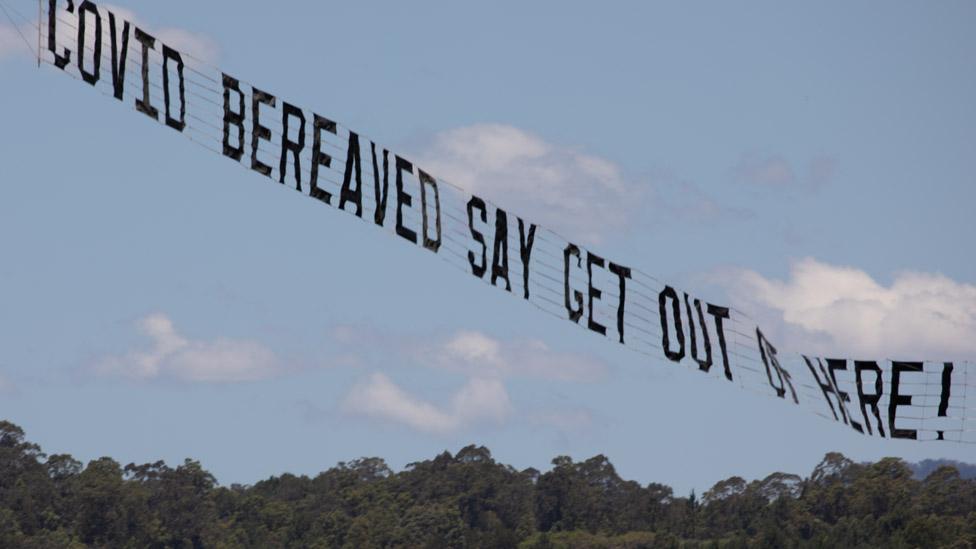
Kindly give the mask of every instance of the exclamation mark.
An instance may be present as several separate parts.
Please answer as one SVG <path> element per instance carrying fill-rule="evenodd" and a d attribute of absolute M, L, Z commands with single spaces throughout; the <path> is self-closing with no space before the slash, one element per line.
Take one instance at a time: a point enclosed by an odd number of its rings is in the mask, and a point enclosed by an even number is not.
<path fill-rule="evenodd" d="M 944 368 L 942 374 L 942 386 L 941 397 L 938 412 L 938 417 L 947 417 L 948 408 L 950 396 L 951 376 L 954 367 L 952 363 L 948 362 L 944 364 Z M 940 430 L 938 433 L 938 440 L 944 440 L 944 432 Z"/>

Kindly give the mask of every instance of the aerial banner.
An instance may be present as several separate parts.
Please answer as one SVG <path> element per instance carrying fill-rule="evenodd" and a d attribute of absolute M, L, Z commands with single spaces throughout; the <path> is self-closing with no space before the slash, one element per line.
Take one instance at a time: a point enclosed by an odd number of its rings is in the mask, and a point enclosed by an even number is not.
<path fill-rule="evenodd" d="M 976 379 L 972 363 L 854 359 L 786 354 L 751 319 L 728 303 L 710 303 L 653 277 L 628 262 L 592 251 L 501 206 L 510 197 L 479 197 L 441 179 L 401 155 L 318 112 L 292 104 L 286 98 L 210 66 L 160 41 L 145 29 L 90 1 L 43 0 L 38 60 L 93 87 L 123 105 L 281 187 L 291 189 L 321 204 L 323 209 L 344 212 L 446 262 L 463 273 L 531 305 L 550 316 L 666 364 L 699 371 L 702 375 L 798 406 L 870 437 L 976 443 L 976 396 L 967 398 Z"/>

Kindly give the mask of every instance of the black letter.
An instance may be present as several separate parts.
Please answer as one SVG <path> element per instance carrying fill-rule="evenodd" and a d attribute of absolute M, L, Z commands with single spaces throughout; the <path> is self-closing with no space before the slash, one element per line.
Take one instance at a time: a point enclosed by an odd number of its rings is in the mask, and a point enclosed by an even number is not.
<path fill-rule="evenodd" d="M 301 169 L 300 154 L 304 150 L 306 139 L 305 133 L 306 129 L 306 119 L 301 109 L 292 105 L 287 102 L 283 102 L 283 115 L 282 124 L 283 126 L 281 138 L 282 143 L 279 167 L 279 183 L 284 184 L 287 171 L 287 154 L 289 150 L 293 153 L 294 163 L 294 172 L 296 183 L 296 191 L 302 191 L 301 180 Z M 292 117 L 298 118 L 300 123 L 298 134 L 298 141 L 291 141 L 288 136 L 289 132 L 289 119 Z"/>
<path fill-rule="evenodd" d="M 244 154 L 245 138 L 244 120 L 245 116 L 245 99 L 238 80 L 222 72 L 223 88 L 223 105 L 224 109 L 223 124 L 223 154 L 239 162 Z M 230 125 L 238 127 L 238 146 L 233 148 L 230 144 Z M 233 112 L 230 107 L 230 91 L 236 92 L 239 97 L 239 107 L 237 112 Z"/>
<path fill-rule="evenodd" d="M 794 402 L 798 405 L 798 399 L 796 393 L 792 384 L 789 372 L 782 368 L 777 357 L 777 351 L 757 327 L 756 330 L 758 345 L 760 350 L 761 357 L 765 367 L 770 386 L 775 389 L 779 398 L 785 399 L 786 386 L 789 387 Z M 779 382 L 778 387 L 774 382 L 772 377 L 771 366 L 776 371 Z"/>
<path fill-rule="evenodd" d="M 118 100 L 123 100 L 124 92 L 124 84 L 126 73 L 126 67 L 130 30 L 130 22 L 124 21 L 122 34 L 121 47 L 121 52 L 119 52 L 119 48 L 115 14 L 109 11 L 109 16 L 112 53 L 112 74 L 114 91 L 114 95 Z"/>
<path fill-rule="evenodd" d="M 55 61 L 54 63 L 56 67 L 63 70 L 70 62 L 71 58 L 71 53 L 67 47 L 63 48 L 64 53 L 63 57 L 57 53 L 57 44 L 56 40 L 57 34 L 56 26 L 57 18 L 57 0 L 49 0 L 48 15 L 48 48 L 54 56 Z M 74 13 L 74 5 L 72 0 L 67 0 L 67 12 Z"/>
<path fill-rule="evenodd" d="M 356 209 L 355 216 L 362 218 L 362 187 L 360 146 L 358 136 L 355 132 L 350 131 L 347 152 L 347 156 L 343 182 L 340 192 L 340 198 L 339 209 L 345 209 L 345 204 L 350 201 L 356 205 Z M 355 190 L 351 190 L 352 172 L 355 168 L 355 174 L 356 186 Z"/>
<path fill-rule="evenodd" d="M 730 363 L 728 358 L 726 340 L 724 330 L 723 319 L 730 319 L 730 310 L 724 307 L 707 304 L 707 313 L 714 317 L 716 329 L 720 346 L 726 378 L 731 382 L 733 378 L 730 367 Z"/>
<path fill-rule="evenodd" d="M 310 196 L 318 200 L 331 205 L 332 194 L 318 187 L 318 180 L 320 165 L 330 169 L 333 158 L 328 154 L 322 152 L 322 130 L 337 135 L 337 127 L 336 123 L 328 119 L 315 114 L 313 117 L 313 149 L 311 170 L 310 177 Z"/>
<path fill-rule="evenodd" d="M 891 433 L 891 438 L 917 439 L 917 431 L 910 429 L 899 429 L 895 427 L 895 423 L 897 411 L 897 407 L 903 405 L 908 406 L 912 406 L 912 396 L 899 394 L 901 373 L 906 372 L 919 372 L 923 371 L 923 363 L 919 362 L 904 362 L 892 361 L 892 370 L 891 393 L 889 400 L 888 418 L 889 420 L 889 429 Z"/>
<path fill-rule="evenodd" d="M 84 80 L 93 86 L 97 83 L 100 77 L 101 50 L 102 48 L 102 22 L 101 17 L 95 5 L 88 0 L 84 0 L 79 7 L 78 20 L 78 55 L 77 60 L 79 72 Z M 94 71 L 90 73 L 86 71 L 85 66 L 86 13 L 91 12 L 95 17 L 96 24 L 94 50 L 93 54 L 94 64 Z"/>
<path fill-rule="evenodd" d="M 508 273 L 508 249 L 507 226 L 507 215 L 505 211 L 496 207 L 496 216 L 493 255 L 492 272 L 491 283 L 495 285 L 498 278 L 504 278 L 506 283 L 506 290 L 511 292 L 511 286 Z"/>
<path fill-rule="evenodd" d="M 270 141 L 272 135 L 270 129 L 260 124 L 260 104 L 268 105 L 273 108 L 276 106 L 276 97 L 260 90 L 252 87 L 252 156 L 251 168 L 261 174 L 270 177 L 272 168 L 258 160 L 257 155 L 259 148 L 259 140 L 264 139 Z"/>
<path fill-rule="evenodd" d="M 685 292 L 684 297 L 686 306 L 686 310 L 689 317 L 690 343 L 692 359 L 697 362 L 701 371 L 709 372 L 712 365 L 712 354 L 710 340 L 699 298 L 694 300 L 704 341 L 705 360 L 701 360 L 698 355 L 697 340 L 695 327 L 694 314 L 689 299 L 689 295 Z"/>
<path fill-rule="evenodd" d="M 819 359 L 817 361 L 826 382 L 820 381 L 820 376 L 817 374 L 811 361 L 805 354 L 803 358 L 807 365 L 815 381 L 821 389 L 824 395 L 826 401 L 834 419 L 838 421 L 839 419 L 831 401 L 830 395 L 833 393 L 837 397 L 837 391 Z M 846 414 L 845 417 L 845 424 L 846 422 Z"/>
<path fill-rule="evenodd" d="M 581 292 L 574 290 L 573 293 L 577 308 L 575 309 L 571 306 L 570 297 L 570 256 L 576 256 L 578 268 L 582 266 L 582 262 L 579 248 L 575 245 L 571 243 L 564 249 L 564 287 L 565 307 L 569 315 L 569 319 L 577 323 L 583 314 L 583 298 Z"/>
<path fill-rule="evenodd" d="M 520 256 L 523 267 L 523 281 L 524 297 L 527 301 L 530 296 L 529 285 L 530 263 L 530 259 L 534 243 L 536 229 L 536 225 L 530 225 L 527 238 L 525 232 L 524 223 L 521 218 L 517 218 L 518 222 L 520 239 Z"/>
<path fill-rule="evenodd" d="M 662 331 L 662 340 L 663 350 L 667 358 L 674 362 L 679 362 L 685 357 L 685 342 L 682 324 L 681 325 L 680 301 L 674 288 L 667 286 L 659 293 L 659 308 Z M 670 341 L 666 306 L 668 298 L 672 300 L 672 308 L 675 331 L 679 344 L 679 352 L 673 352 L 670 349 Z"/>
<path fill-rule="evenodd" d="M 941 378 L 941 396 L 938 411 L 938 417 L 947 417 L 948 407 L 950 398 L 951 384 L 951 377 L 954 367 L 953 363 L 945 362 Z M 944 431 L 938 431 L 938 440 L 944 440 Z"/>
<path fill-rule="evenodd" d="M 475 264 L 475 255 L 472 251 L 468 251 L 468 257 L 471 267 L 473 275 L 479 278 L 483 277 L 487 270 L 486 243 L 483 234 L 474 228 L 474 214 L 473 210 L 476 208 L 480 210 L 480 218 L 483 223 L 487 223 L 486 204 L 482 199 L 473 195 L 467 203 L 468 222 L 470 231 L 473 239 L 477 242 L 481 244 L 482 249 L 481 254 L 481 265 Z"/>
<path fill-rule="evenodd" d="M 402 171 L 406 171 L 413 174 L 413 164 L 395 154 L 397 197 L 397 214 L 396 233 L 405 239 L 415 244 L 417 243 L 417 237 L 416 232 L 404 226 L 403 221 L 402 208 L 405 204 L 409 208 L 412 204 L 412 197 L 404 191 L 404 185 Z"/>
<path fill-rule="evenodd" d="M 154 48 L 155 42 L 155 38 L 136 27 L 135 30 L 135 38 L 142 44 L 142 79 L 143 95 L 142 99 L 137 99 L 135 103 L 137 110 L 158 121 L 158 110 L 151 105 L 149 74 L 149 51 Z"/>
<path fill-rule="evenodd" d="M 371 142 L 372 160 L 373 165 L 375 206 L 374 217 L 374 222 L 378 225 L 382 227 L 384 223 L 385 219 L 388 196 L 388 183 L 389 151 L 383 148 L 383 171 L 382 188 L 380 185 L 380 178 L 378 162 L 375 143 Z"/>
<path fill-rule="evenodd" d="M 836 370 L 847 371 L 847 361 L 843 359 L 827 359 L 828 369 L 830 373 L 830 378 L 839 402 L 839 406 L 846 423 L 850 423 L 853 428 L 860 433 L 864 433 L 862 426 L 850 417 L 847 408 L 846 403 L 851 401 L 848 393 L 839 390 L 839 386 L 836 379 Z"/>
<path fill-rule="evenodd" d="M 631 269 L 609 262 L 609 269 L 612 273 L 618 276 L 619 282 L 619 299 L 617 311 L 617 326 L 620 343 L 624 343 L 624 335 L 626 292 L 626 279 L 631 278 Z"/>
<path fill-rule="evenodd" d="M 870 361 L 855 361 L 855 367 L 856 383 L 861 411 L 869 434 L 873 435 L 873 431 L 867 413 L 866 406 L 870 405 L 877 422 L 878 431 L 881 437 L 886 437 L 885 433 L 880 415 L 878 404 L 881 399 L 883 392 L 883 386 L 882 371 L 876 362 Z M 862 374 L 864 370 L 869 370 L 875 373 L 875 389 L 874 394 L 869 395 L 864 392 Z"/>
<path fill-rule="evenodd" d="M 848 393 L 840 390 L 836 378 L 836 370 L 847 370 L 847 361 L 843 359 L 827 359 L 827 369 L 825 369 L 821 360 L 816 359 L 825 381 L 821 381 L 820 377 L 817 373 L 810 358 L 803 356 L 806 363 L 815 381 L 821 389 L 835 420 L 842 420 L 845 425 L 849 424 L 860 433 L 864 432 L 862 426 L 850 417 L 846 405 L 850 400 Z M 831 401 L 831 393 L 837 401 L 841 415 L 839 419 Z"/>
<path fill-rule="evenodd" d="M 439 191 L 436 180 L 428 174 L 418 168 L 421 192 L 422 212 L 423 246 L 433 252 L 437 253 L 441 244 L 442 231 L 441 224 L 441 213 L 440 206 Z M 434 189 L 435 210 L 436 240 L 429 238 L 429 222 L 428 215 L 426 186 L 429 185 Z"/>
<path fill-rule="evenodd" d="M 602 296 L 602 291 L 593 286 L 593 277 L 592 268 L 594 264 L 602 268 L 604 267 L 604 259 L 588 251 L 587 256 L 588 290 L 588 307 L 589 311 L 588 318 L 588 328 L 602 335 L 606 336 L 606 327 L 600 324 L 594 320 L 594 310 L 593 303 L 595 299 L 599 300 Z"/>
<path fill-rule="evenodd" d="M 184 63 L 180 54 L 164 44 L 163 47 L 163 80 L 166 121 L 167 126 L 182 132 L 186 125 L 185 121 L 186 117 L 186 107 L 184 73 Z M 177 62 L 177 70 L 179 81 L 180 107 L 180 120 L 173 119 L 171 115 L 168 62 L 171 59 Z"/>

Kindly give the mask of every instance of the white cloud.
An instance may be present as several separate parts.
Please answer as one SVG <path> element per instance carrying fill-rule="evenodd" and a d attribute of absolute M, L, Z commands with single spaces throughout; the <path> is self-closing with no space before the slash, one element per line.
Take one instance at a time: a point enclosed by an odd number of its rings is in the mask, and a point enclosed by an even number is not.
<path fill-rule="evenodd" d="M 514 410 L 504 383 L 509 378 L 524 377 L 563 382 L 594 382 L 606 375 L 607 365 L 595 359 L 574 354 L 555 352 L 539 340 L 502 341 L 477 331 L 460 331 L 438 343 L 417 342 L 414 338 L 397 340 L 393 337 L 370 333 L 368 329 L 341 326 L 334 329 L 333 338 L 338 343 L 355 347 L 362 353 L 376 353 L 368 362 L 378 369 L 391 363 L 390 357 L 395 356 L 420 366 L 463 376 L 467 381 L 440 405 L 433 403 L 410 394 L 381 373 L 375 373 L 352 389 L 342 403 L 345 412 L 408 426 L 416 430 L 431 433 L 448 433 L 478 424 L 502 424 L 513 416 Z M 560 409 L 522 412 L 523 419 L 533 424 L 565 430 L 586 428 L 593 422 L 587 411 Z"/>
<path fill-rule="evenodd" d="M 355 386 L 344 400 L 343 408 L 347 413 L 400 424 L 428 433 L 449 433 L 462 427 L 482 423 L 503 423 L 510 414 L 512 407 L 507 391 L 499 380 L 472 378 L 451 397 L 449 404 L 439 407 L 409 394 L 381 373 L 374 373 L 365 381 Z"/>
<path fill-rule="evenodd" d="M 551 144 L 537 136 L 517 128 L 499 124 L 480 124 L 437 133 L 428 149 L 420 155 L 421 164 L 427 171 L 472 193 L 559 232 L 570 238 L 596 244 L 612 233 L 624 229 L 640 200 L 640 189 L 625 179 L 617 165 L 605 159 L 583 153 L 574 148 Z"/>
<path fill-rule="evenodd" d="M 169 27 L 165 27 L 155 31 L 157 38 L 166 44 L 180 51 L 191 55 L 202 62 L 213 65 L 219 60 L 220 54 L 219 46 L 213 39 L 205 35 L 188 31 L 184 29 Z M 191 60 L 187 60 L 189 64 L 193 64 Z"/>
<path fill-rule="evenodd" d="M 134 24 L 164 43 L 177 50 L 191 55 L 207 64 L 214 64 L 219 60 L 220 50 L 216 42 L 208 36 L 180 28 L 170 27 L 155 28 L 146 24 L 132 11 L 126 8 L 104 3 L 99 8 L 105 8 L 115 13 L 117 18 L 120 17 Z M 108 29 L 107 21 L 103 26 Z M 193 64 L 190 60 L 186 60 L 189 64 Z"/>
<path fill-rule="evenodd" d="M 370 364 L 377 366 L 389 363 L 389 356 L 397 356 L 403 363 L 406 359 L 419 366 L 440 369 L 473 377 L 505 379 L 515 377 L 532 378 L 559 381 L 584 382 L 598 381 L 607 374 L 608 367 L 606 363 L 585 354 L 560 352 L 552 349 L 543 341 L 536 339 L 502 340 L 475 330 L 460 330 L 445 338 L 430 336 L 401 336 L 379 332 L 367 326 L 357 325 L 339 325 L 332 329 L 331 336 L 334 343 L 343 348 L 341 356 L 355 355 L 359 359 L 346 362 L 360 367 Z"/>
<path fill-rule="evenodd" d="M 732 170 L 733 175 L 736 180 L 769 188 L 785 188 L 799 186 L 815 189 L 827 184 L 833 178 L 836 171 L 836 163 L 834 159 L 828 156 L 821 155 L 813 158 L 808 162 L 805 170 L 799 169 L 782 155 L 776 154 L 759 155 L 754 153 L 742 155 L 738 163 Z"/>
<path fill-rule="evenodd" d="M 745 270 L 726 273 L 722 278 L 731 291 L 733 301 L 760 311 L 760 322 L 777 321 L 782 324 L 780 331 L 786 345 L 794 350 L 820 354 L 841 355 L 863 354 L 864 358 L 898 359 L 975 359 L 976 352 L 976 286 L 958 282 L 940 274 L 908 272 L 898 274 L 890 286 L 883 285 L 863 271 L 854 268 L 834 266 L 811 259 L 804 259 L 793 264 L 790 281 L 770 280 L 752 271 Z"/>
<path fill-rule="evenodd" d="M 423 349 L 419 354 L 418 359 L 430 365 L 464 373 L 468 375 L 497 378 L 530 377 L 563 381 L 578 381 L 585 382 L 598 380 L 606 374 L 607 367 L 604 363 L 592 358 L 578 354 L 555 352 L 540 340 L 530 340 L 503 342 L 476 331 L 460 331 L 444 343 Z"/>
<path fill-rule="evenodd" d="M 148 350 L 133 351 L 121 356 L 109 357 L 96 364 L 95 370 L 99 375 L 120 376 L 141 380 L 174 379 L 187 382 L 235 382 L 261 380 L 279 374 L 282 370 L 277 359 L 271 351 L 255 342 L 226 339 L 218 339 L 211 341 L 194 341 L 180 335 L 169 318 L 162 314 L 154 314 L 139 321 L 138 329 L 152 341 Z"/>

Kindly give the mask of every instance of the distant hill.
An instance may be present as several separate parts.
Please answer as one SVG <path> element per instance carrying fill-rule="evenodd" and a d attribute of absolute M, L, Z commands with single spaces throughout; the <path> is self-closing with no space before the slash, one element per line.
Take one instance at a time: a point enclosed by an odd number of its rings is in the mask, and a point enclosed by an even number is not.
<path fill-rule="evenodd" d="M 908 464 L 912 471 L 915 479 L 919 480 L 923 480 L 934 471 L 943 466 L 953 466 L 959 471 L 962 479 L 976 479 L 976 465 L 964 463 L 952 460 L 944 459 L 934 460 L 929 459 L 916 463 L 910 463 Z"/>

